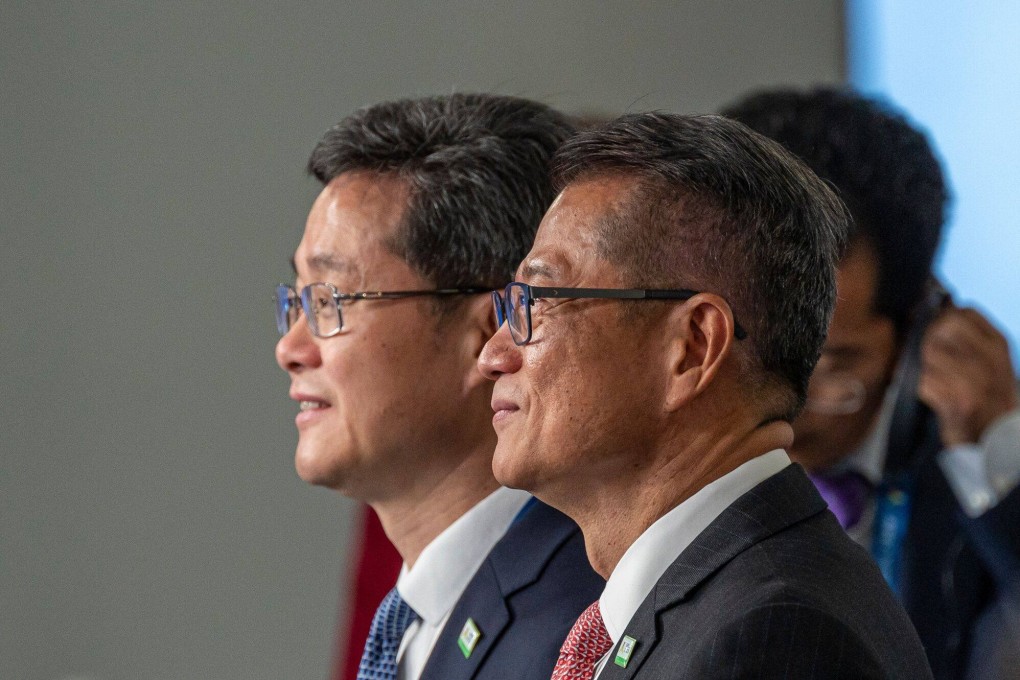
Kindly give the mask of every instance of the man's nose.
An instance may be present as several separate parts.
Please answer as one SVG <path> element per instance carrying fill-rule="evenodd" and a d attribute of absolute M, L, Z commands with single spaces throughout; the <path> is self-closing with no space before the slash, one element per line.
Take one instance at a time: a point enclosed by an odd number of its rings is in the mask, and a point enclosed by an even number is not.
<path fill-rule="evenodd" d="M 520 369 L 522 361 L 520 349 L 513 341 L 509 331 L 508 324 L 504 323 L 487 342 L 480 353 L 478 361 L 478 368 L 482 375 L 491 380 L 496 380 L 501 374 L 513 373 Z"/>
<path fill-rule="evenodd" d="M 306 320 L 302 317 L 297 320 L 280 339 L 276 345 L 275 354 L 278 365 L 287 372 L 293 372 L 308 368 L 316 367 L 322 363 L 318 345 Z"/>

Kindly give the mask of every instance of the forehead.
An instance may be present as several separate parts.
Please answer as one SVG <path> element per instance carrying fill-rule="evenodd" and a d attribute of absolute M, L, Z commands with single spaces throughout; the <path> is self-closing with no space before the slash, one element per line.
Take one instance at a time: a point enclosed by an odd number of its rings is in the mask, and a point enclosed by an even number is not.
<path fill-rule="evenodd" d="M 519 268 L 517 277 L 528 281 L 534 278 L 556 280 L 565 283 L 565 279 L 575 278 L 597 264 L 602 221 L 620 213 L 631 196 L 636 179 L 615 175 L 585 180 L 568 185 L 549 208 L 538 229 L 532 249 Z"/>
<path fill-rule="evenodd" d="M 393 177 L 367 172 L 351 172 L 342 174 L 328 183 L 316 199 L 309 213 L 304 233 L 293 259 L 295 269 L 301 276 L 331 273 L 343 275 L 358 275 L 370 268 L 387 255 L 394 259 L 389 246 L 397 237 L 408 202 L 408 191 L 405 183 Z"/>

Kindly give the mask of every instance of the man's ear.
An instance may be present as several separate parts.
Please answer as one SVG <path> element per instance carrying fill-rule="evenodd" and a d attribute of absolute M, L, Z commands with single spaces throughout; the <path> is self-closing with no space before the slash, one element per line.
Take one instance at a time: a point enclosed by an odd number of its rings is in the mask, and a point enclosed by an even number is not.
<path fill-rule="evenodd" d="M 667 319 L 669 378 L 666 393 L 665 405 L 668 411 L 674 411 L 688 404 L 707 389 L 710 384 L 717 378 L 723 364 L 730 353 L 735 331 L 735 323 L 732 312 L 727 302 L 719 296 L 711 293 L 699 293 L 674 311 Z"/>

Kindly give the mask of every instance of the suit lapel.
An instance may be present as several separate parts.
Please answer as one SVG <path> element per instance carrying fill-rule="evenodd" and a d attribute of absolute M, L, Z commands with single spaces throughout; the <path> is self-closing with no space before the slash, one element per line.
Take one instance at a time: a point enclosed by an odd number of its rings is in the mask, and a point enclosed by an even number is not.
<path fill-rule="evenodd" d="M 421 676 L 422 680 L 466 680 L 473 678 L 479 667 L 510 621 L 509 611 L 491 564 L 485 560 L 452 612 L 432 651 Z M 481 635 L 466 658 L 458 643 L 469 617 Z"/>
<path fill-rule="evenodd" d="M 633 677 L 638 671 L 651 652 L 659 642 L 660 635 L 654 615 L 642 616 L 648 600 L 646 600 L 627 626 L 624 633 L 624 637 L 610 650 L 606 664 L 598 678 L 602 680 L 620 679 Z M 635 641 L 633 650 L 625 662 L 618 664 L 616 660 L 620 654 L 622 644 L 628 636 Z M 649 597 L 655 595 L 653 590 Z"/>
<path fill-rule="evenodd" d="M 634 677 L 661 637 L 660 613 L 682 602 L 690 592 L 741 552 L 783 529 L 825 510 L 826 506 L 799 465 L 793 464 L 757 485 L 727 508 L 683 551 L 661 577 L 626 627 L 624 634 L 637 641 L 625 668 L 614 663 L 620 644 L 614 646 L 599 680 L 619 680 Z"/>
<path fill-rule="evenodd" d="M 421 676 L 421 680 L 470 680 L 476 673 L 511 621 L 507 602 L 515 593 L 537 581 L 557 549 L 577 531 L 576 525 L 559 512 L 537 501 L 532 508 L 515 522 L 490 553 L 461 596 L 439 636 Z M 470 617 L 481 635 L 466 659 L 457 641 Z"/>

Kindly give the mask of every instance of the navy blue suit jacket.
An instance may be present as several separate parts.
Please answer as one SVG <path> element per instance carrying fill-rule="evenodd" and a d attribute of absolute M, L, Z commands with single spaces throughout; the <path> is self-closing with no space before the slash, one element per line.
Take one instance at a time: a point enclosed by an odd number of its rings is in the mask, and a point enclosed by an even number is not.
<path fill-rule="evenodd" d="M 903 557 L 900 576 L 903 603 L 917 629 L 937 680 L 957 680 L 968 677 L 1020 678 L 1020 668 L 1001 668 L 1018 653 L 1005 648 L 1016 644 L 1020 604 L 1020 489 L 1015 489 L 994 508 L 974 520 L 965 516 L 934 457 L 943 447 L 939 439 L 936 418 L 929 412 L 922 428 L 925 434 L 912 458 L 914 489 L 911 514 L 903 544 Z M 904 453 L 889 451 L 889 458 L 894 460 Z M 1008 621 L 997 620 L 1003 610 Z"/>
<path fill-rule="evenodd" d="M 514 523 L 490 553 L 469 584 L 439 636 L 421 676 L 421 680 L 548 680 L 558 657 L 560 647 L 578 616 L 601 595 L 605 582 L 589 566 L 581 532 L 574 522 L 555 509 L 536 501 L 534 505 Z M 466 622 L 470 617 L 482 634 L 469 657 L 465 658 L 457 642 Z"/>

